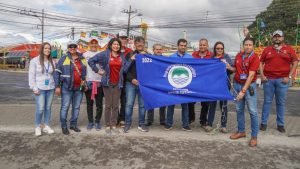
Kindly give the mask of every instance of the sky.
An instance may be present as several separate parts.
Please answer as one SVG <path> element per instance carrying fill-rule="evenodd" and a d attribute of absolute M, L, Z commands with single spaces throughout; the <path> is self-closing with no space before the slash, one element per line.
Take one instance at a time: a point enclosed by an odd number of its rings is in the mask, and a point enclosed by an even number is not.
<path fill-rule="evenodd" d="M 0 0 L 0 46 L 5 46 L 20 43 L 41 41 L 41 27 L 36 25 L 41 23 L 40 18 L 32 16 L 21 15 L 21 10 L 30 11 L 31 9 L 40 11 L 43 9 L 47 12 L 69 15 L 80 17 L 93 18 L 94 21 L 104 21 L 112 24 L 123 25 L 127 24 L 128 15 L 121 12 L 128 9 L 130 4 L 133 10 L 135 10 L 143 16 L 134 16 L 131 20 L 131 25 L 138 25 L 142 22 L 147 23 L 150 27 L 148 31 L 149 45 L 153 44 L 155 39 L 161 42 L 176 43 L 178 39 L 183 37 L 183 31 L 187 32 L 187 39 L 193 46 L 197 47 L 199 39 L 204 38 L 208 38 L 211 48 L 216 41 L 221 41 L 225 43 L 225 47 L 227 51 L 237 51 L 243 36 L 241 32 L 243 25 L 248 25 L 255 20 L 255 16 L 266 9 L 272 0 L 252 0 L 250 1 L 236 0 L 143 0 L 8 0 Z M 75 26 L 75 32 L 86 31 L 94 29 L 100 31 L 108 28 L 95 27 L 77 22 L 71 23 L 57 22 L 45 19 L 45 25 L 52 25 L 50 26 L 45 26 L 45 41 L 58 41 L 62 43 L 69 41 L 71 30 L 70 26 Z M 228 19 L 233 21 L 232 26 L 226 28 L 222 27 L 223 21 Z M 20 11 L 15 13 L 6 11 L 8 5 L 17 6 L 17 9 L 10 9 L 8 10 Z M 164 25 L 171 27 L 177 23 L 181 23 L 181 26 L 176 28 L 163 28 L 157 26 Z M 140 29 L 134 29 L 131 33 L 139 36 Z M 199 22 L 203 22 L 202 26 L 198 26 L 189 28 Z M 235 23 L 234 20 L 241 17 L 247 19 L 239 21 Z M 215 26 L 219 21 L 222 28 L 216 28 Z M 117 33 L 122 30 L 111 30 L 110 33 Z M 62 37 L 54 37 L 63 33 L 67 34 Z M 208 28 L 209 23 L 214 24 Z M 75 37 L 75 39 L 79 37 L 78 33 Z"/>

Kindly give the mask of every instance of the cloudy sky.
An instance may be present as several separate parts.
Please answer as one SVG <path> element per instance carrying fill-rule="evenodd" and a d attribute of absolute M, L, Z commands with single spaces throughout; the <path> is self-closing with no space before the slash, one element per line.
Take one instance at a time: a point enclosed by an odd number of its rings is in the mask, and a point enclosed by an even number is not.
<path fill-rule="evenodd" d="M 44 8 L 45 12 L 51 14 L 52 18 L 64 16 L 73 18 L 78 18 L 78 22 L 57 21 L 49 19 L 45 19 L 45 41 L 51 41 L 56 40 L 62 42 L 68 41 L 72 26 L 75 26 L 75 32 L 94 30 L 106 30 L 111 28 L 79 22 L 79 20 L 87 20 L 98 23 L 109 23 L 113 25 L 109 32 L 116 33 L 120 30 L 114 26 L 127 24 L 128 15 L 121 12 L 128 9 L 130 4 L 132 8 L 143 16 L 134 16 L 130 24 L 137 25 L 145 21 L 149 26 L 148 32 L 149 44 L 153 44 L 155 40 L 162 43 L 175 43 L 178 39 L 183 37 L 183 31 L 187 31 L 187 38 L 194 46 L 200 38 L 205 38 L 209 39 L 211 47 L 217 41 L 224 41 L 227 51 L 233 51 L 238 50 L 242 36 L 241 32 L 243 25 L 248 25 L 251 21 L 255 20 L 255 16 L 266 9 L 272 0 L 253 0 L 249 1 L 235 0 L 135 0 L 8 0 L 0 0 L 0 46 L 11 45 L 15 43 L 33 42 L 37 42 L 41 40 L 41 27 L 39 26 L 41 22 L 38 16 L 40 11 Z M 130 33 L 138 35 L 141 30 L 135 29 Z M 78 33 L 74 39 L 78 38 Z M 28 16 L 28 14 L 33 15 L 37 16 Z"/>

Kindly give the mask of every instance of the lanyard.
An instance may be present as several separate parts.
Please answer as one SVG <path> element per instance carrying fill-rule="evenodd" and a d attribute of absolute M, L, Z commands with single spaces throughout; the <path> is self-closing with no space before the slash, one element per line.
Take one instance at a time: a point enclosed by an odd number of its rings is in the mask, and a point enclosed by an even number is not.
<path fill-rule="evenodd" d="M 246 70 L 245 59 L 245 54 L 243 54 L 242 57 L 242 70 L 245 71 Z M 248 57 L 249 60 L 250 58 L 254 53 L 254 51 L 252 51 Z"/>
<path fill-rule="evenodd" d="M 49 74 L 49 70 L 50 64 L 48 60 L 48 64 L 47 68 L 48 66 L 47 70 L 45 66 L 44 67 L 47 77 Z"/>

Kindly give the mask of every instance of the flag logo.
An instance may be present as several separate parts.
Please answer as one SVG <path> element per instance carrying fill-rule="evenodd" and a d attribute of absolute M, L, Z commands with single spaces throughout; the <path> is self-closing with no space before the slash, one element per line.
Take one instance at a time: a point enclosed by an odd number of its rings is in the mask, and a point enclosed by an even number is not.
<path fill-rule="evenodd" d="M 182 65 L 181 66 L 175 65 L 176 66 L 172 66 L 168 73 L 168 81 L 173 87 L 178 88 L 183 88 L 187 86 L 191 83 L 193 76 L 192 77 L 192 72 L 189 68 L 189 67 Z"/>

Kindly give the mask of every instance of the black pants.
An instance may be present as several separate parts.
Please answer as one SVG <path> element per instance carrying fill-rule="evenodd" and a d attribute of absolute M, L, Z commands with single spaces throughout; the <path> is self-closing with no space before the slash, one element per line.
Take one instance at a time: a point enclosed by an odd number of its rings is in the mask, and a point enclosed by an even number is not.
<path fill-rule="evenodd" d="M 125 84 L 127 83 L 124 83 L 123 86 L 122 90 L 121 88 L 120 103 L 120 109 L 118 117 L 118 122 L 123 121 L 125 121 L 125 116 L 126 100 L 126 88 Z"/>
<path fill-rule="evenodd" d="M 209 107 L 210 102 L 201 102 L 201 110 L 200 117 L 199 121 L 200 119 L 200 124 L 205 125 L 207 125 L 207 118 Z"/>
<path fill-rule="evenodd" d="M 207 123 L 207 117 L 208 113 L 209 105 L 210 102 L 201 102 L 201 108 L 200 119 L 199 117 L 200 124 L 202 124 L 206 125 Z M 190 123 L 194 121 L 195 121 L 195 105 L 196 103 L 194 102 L 192 103 L 188 103 L 189 111 L 189 121 Z"/>
<path fill-rule="evenodd" d="M 166 113 L 166 107 L 161 107 L 159 108 L 160 118 L 160 124 L 161 124 L 165 123 Z M 149 111 L 148 109 L 147 116 L 148 123 L 153 123 L 154 121 L 154 109 L 150 109 Z"/>
<path fill-rule="evenodd" d="M 195 120 L 195 104 L 197 103 L 193 102 L 192 103 L 188 103 L 189 115 L 189 123 L 196 121 Z"/>
<path fill-rule="evenodd" d="M 96 110 L 95 123 L 100 123 L 101 117 L 102 117 L 103 105 L 103 98 L 104 96 L 102 87 L 98 87 L 97 90 L 97 95 L 95 95 L 96 106 Z M 89 90 L 85 92 L 86 99 L 87 105 L 87 111 L 88 119 L 89 123 L 94 123 L 93 116 L 93 108 L 94 100 L 91 100 L 91 98 L 92 90 Z"/>

